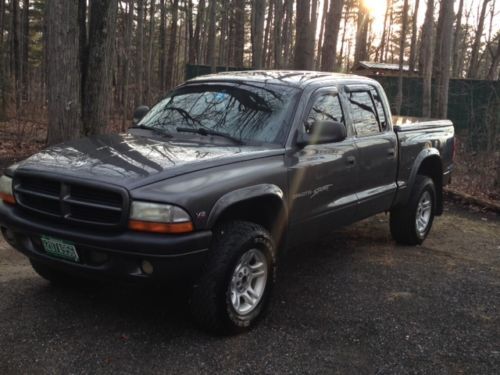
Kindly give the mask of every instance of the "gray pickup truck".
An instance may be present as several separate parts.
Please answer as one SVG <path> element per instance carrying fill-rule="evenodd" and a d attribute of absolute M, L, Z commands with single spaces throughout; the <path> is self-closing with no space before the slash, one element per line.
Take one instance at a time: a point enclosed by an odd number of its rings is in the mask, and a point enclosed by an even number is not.
<path fill-rule="evenodd" d="M 178 87 L 151 109 L 140 108 L 136 113 L 136 122 L 127 133 L 90 137 L 53 146 L 6 170 L 0 181 L 0 226 L 6 241 L 29 258 L 36 272 L 51 282 L 64 282 L 88 278 L 142 281 L 189 281 L 193 318 L 203 327 L 215 333 L 233 333 L 248 329 L 261 317 L 268 303 L 276 272 L 276 260 L 283 250 L 336 228 L 382 212 L 390 212 L 390 230 L 396 242 L 406 245 L 419 245 L 431 230 L 434 216 L 443 213 L 442 187 L 450 182 L 453 164 L 454 128 L 450 121 L 392 117 L 384 91 L 376 81 L 359 76 L 311 72 L 283 71 L 254 71 L 203 76 Z"/>

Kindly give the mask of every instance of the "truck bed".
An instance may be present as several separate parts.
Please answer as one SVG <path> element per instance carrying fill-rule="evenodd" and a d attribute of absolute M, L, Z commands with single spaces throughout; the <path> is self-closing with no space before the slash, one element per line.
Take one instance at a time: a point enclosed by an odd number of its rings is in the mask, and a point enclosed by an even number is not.
<path fill-rule="evenodd" d="M 403 116 L 392 116 L 394 128 L 395 132 L 403 132 L 415 130 L 422 130 L 436 128 L 453 126 L 453 124 L 450 120 L 442 119 L 436 119 L 415 117 Z"/>

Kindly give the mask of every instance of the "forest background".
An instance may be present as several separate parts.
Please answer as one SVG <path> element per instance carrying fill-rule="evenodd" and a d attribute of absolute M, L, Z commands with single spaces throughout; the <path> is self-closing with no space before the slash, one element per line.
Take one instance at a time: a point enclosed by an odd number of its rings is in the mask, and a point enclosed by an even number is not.
<path fill-rule="evenodd" d="M 456 170 L 452 192 L 471 196 L 494 205 L 500 201 L 500 4 L 495 0 L 128 0 L 0 0 L 0 167 L 25 157 L 48 145 L 83 136 L 110 132 L 125 131 L 130 124 L 134 108 L 143 104 L 152 105 L 186 78 L 186 66 L 205 65 L 213 71 L 223 69 L 299 69 L 349 73 L 363 61 L 397 64 L 398 70 L 391 87 L 391 104 L 393 113 L 445 118 L 454 104 L 449 97 L 464 96 L 470 107 L 463 126 L 458 128 Z M 419 88 L 419 100 L 414 103 L 410 93 Z M 484 87 L 488 87 L 489 96 L 484 96 Z"/>

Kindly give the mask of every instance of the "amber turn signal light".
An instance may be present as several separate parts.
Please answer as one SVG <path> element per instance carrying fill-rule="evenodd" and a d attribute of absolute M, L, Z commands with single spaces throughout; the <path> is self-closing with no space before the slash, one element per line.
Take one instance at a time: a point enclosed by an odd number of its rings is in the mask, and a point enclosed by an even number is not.
<path fill-rule="evenodd" d="M 6 203 L 11 204 L 16 204 L 16 201 L 14 196 L 6 193 L 0 192 L 0 199 Z"/>
<path fill-rule="evenodd" d="M 129 228 L 136 231 L 158 233 L 162 233 L 179 234 L 192 232 L 194 229 L 192 222 L 170 223 L 160 223 L 143 221 L 133 220 L 129 220 Z"/>

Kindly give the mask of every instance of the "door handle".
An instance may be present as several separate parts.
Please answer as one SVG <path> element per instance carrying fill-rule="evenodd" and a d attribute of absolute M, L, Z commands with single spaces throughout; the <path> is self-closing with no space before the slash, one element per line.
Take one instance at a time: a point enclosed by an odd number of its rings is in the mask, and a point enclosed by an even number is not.
<path fill-rule="evenodd" d="M 355 160 L 356 160 L 354 156 L 350 156 L 346 158 L 346 161 L 348 165 L 353 165 L 355 164 Z"/>
<path fill-rule="evenodd" d="M 389 149 L 388 150 L 387 155 L 391 157 L 395 156 L 395 149 L 393 148 Z"/>

